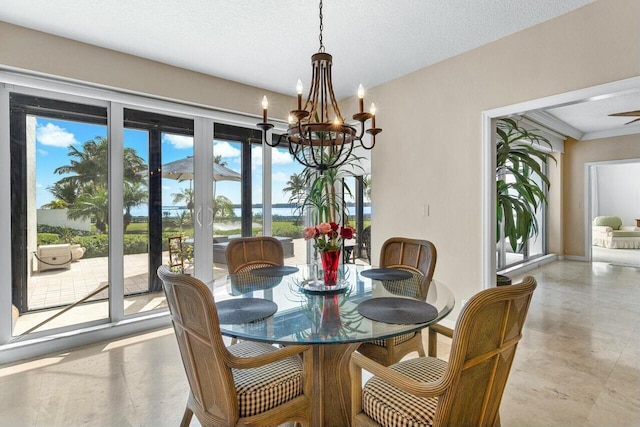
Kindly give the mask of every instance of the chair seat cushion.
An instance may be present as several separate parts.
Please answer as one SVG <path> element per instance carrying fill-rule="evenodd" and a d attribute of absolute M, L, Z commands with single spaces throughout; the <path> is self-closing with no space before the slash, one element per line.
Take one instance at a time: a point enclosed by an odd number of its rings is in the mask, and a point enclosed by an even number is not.
<path fill-rule="evenodd" d="M 409 333 L 396 336 L 393 339 L 393 345 L 397 345 L 406 341 L 407 341 L 415 336 L 415 332 L 411 332 L 413 333 Z M 370 342 L 372 343 L 379 346 L 385 346 L 385 340 L 374 340 Z"/>
<path fill-rule="evenodd" d="M 256 368 L 246 369 L 232 369 L 239 406 L 239 416 L 244 417 L 258 414 L 280 405 L 302 394 L 302 362 L 299 357 L 295 356 Z M 227 348 L 234 355 L 240 357 L 249 357 L 256 356 L 277 350 L 274 346 L 264 343 L 245 341 Z"/>
<path fill-rule="evenodd" d="M 368 381 L 363 389 L 363 409 L 368 416 L 383 426 L 423 427 L 432 426 L 438 398 L 418 398 L 399 389 L 374 376 Z M 415 380 L 424 382 L 437 380 L 441 377 L 447 365 L 445 361 L 427 356 L 400 362 L 389 367 Z"/>

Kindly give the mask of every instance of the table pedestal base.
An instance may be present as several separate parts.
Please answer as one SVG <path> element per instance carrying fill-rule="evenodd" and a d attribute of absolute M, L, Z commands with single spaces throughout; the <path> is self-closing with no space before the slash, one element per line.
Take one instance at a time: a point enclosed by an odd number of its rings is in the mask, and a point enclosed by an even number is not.
<path fill-rule="evenodd" d="M 351 425 L 351 394 L 350 389 L 351 385 L 349 371 L 349 363 L 351 354 L 359 347 L 359 343 L 352 344 L 335 344 L 313 345 L 312 358 L 305 358 L 305 370 L 311 373 L 313 396 L 319 396 L 312 402 L 311 417 L 311 425 L 329 427 L 347 427 Z"/>

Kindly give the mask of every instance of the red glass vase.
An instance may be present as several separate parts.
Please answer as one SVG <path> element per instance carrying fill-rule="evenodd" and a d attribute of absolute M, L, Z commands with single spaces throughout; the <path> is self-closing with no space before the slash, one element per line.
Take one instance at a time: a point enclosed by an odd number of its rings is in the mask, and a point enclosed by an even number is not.
<path fill-rule="evenodd" d="M 340 257 L 341 249 L 334 249 L 320 252 L 323 270 L 323 280 L 326 286 L 331 286 L 336 285 L 338 276 L 338 269 Z"/>

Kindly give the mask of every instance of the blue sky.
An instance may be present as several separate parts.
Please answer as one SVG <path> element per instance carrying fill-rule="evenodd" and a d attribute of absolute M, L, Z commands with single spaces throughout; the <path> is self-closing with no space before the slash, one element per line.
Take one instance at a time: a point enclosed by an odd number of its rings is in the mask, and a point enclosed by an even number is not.
<path fill-rule="evenodd" d="M 57 167 L 69 164 L 68 145 L 74 145 L 80 149 L 81 144 L 96 137 L 107 137 L 107 130 L 106 126 L 59 120 L 55 120 L 40 117 L 36 118 L 36 203 L 38 208 L 52 200 L 53 196 L 47 189 L 63 176 L 53 172 Z M 293 173 L 299 173 L 303 167 L 294 161 L 286 149 L 273 149 L 272 156 L 273 169 L 272 178 L 272 199 L 274 203 L 288 202 L 289 194 L 284 194 L 282 190 Z M 162 158 L 164 163 L 193 155 L 193 138 L 180 135 L 164 134 L 162 141 Z M 220 155 L 230 169 L 240 172 L 241 152 L 239 143 L 223 141 L 215 141 L 213 145 L 214 154 Z M 253 147 L 252 152 L 252 172 L 253 202 L 258 203 L 262 202 L 262 155 L 260 147 Z M 125 147 L 134 148 L 140 157 L 147 161 L 147 133 L 143 131 L 125 129 Z M 169 179 L 163 179 L 163 206 L 174 206 L 172 195 L 190 186 L 188 181 L 180 182 Z M 224 195 L 236 204 L 240 204 L 240 182 L 218 181 L 216 185 L 216 195 Z M 138 208 L 138 212 L 145 210 Z"/>

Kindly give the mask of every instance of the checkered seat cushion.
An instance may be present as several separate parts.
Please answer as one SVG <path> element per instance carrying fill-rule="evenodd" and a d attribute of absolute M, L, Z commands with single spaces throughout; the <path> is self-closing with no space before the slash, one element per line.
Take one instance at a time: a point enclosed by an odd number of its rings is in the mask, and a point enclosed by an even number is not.
<path fill-rule="evenodd" d="M 404 342 L 414 337 L 415 336 L 415 332 L 411 332 L 413 333 L 409 333 L 396 336 L 393 339 L 393 344 L 396 345 Z M 370 343 L 380 346 L 385 346 L 385 340 L 374 340 Z"/>
<path fill-rule="evenodd" d="M 280 405 L 302 394 L 302 361 L 297 355 L 283 360 L 256 368 L 246 369 L 232 369 L 239 406 L 239 416 L 244 417 L 258 414 Z M 275 347 L 264 343 L 245 341 L 227 348 L 234 355 L 240 357 L 251 357 L 275 351 Z"/>
<path fill-rule="evenodd" d="M 379 378 L 375 376 L 368 381 L 363 389 L 363 409 L 368 416 L 383 426 L 421 427 L 432 426 L 438 398 L 418 398 L 390 385 Z M 423 357 L 400 362 L 389 367 L 415 380 L 424 382 L 436 380 L 440 378 L 447 366 L 446 362 L 436 358 Z"/>

